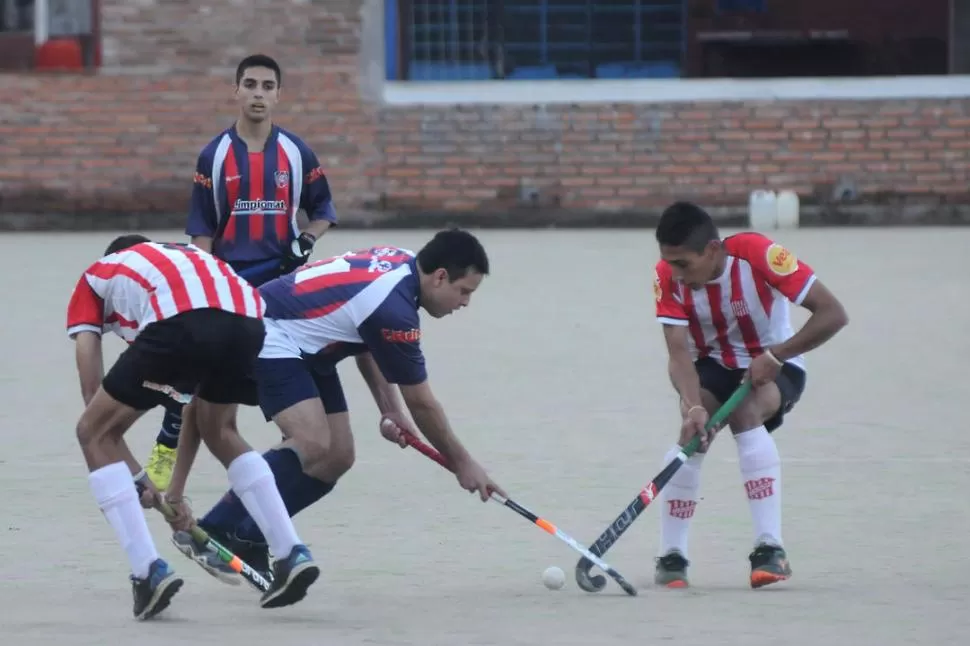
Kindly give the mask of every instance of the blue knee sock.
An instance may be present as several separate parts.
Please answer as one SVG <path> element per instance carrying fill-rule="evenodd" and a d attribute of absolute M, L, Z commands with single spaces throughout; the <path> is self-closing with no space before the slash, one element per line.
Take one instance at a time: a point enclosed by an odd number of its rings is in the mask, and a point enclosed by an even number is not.
<path fill-rule="evenodd" d="M 304 473 L 298 457 L 294 451 L 285 448 L 270 450 L 263 455 L 275 476 L 276 483 L 288 512 L 291 517 L 323 497 L 333 489 L 334 483 L 326 483 Z M 264 537 L 238 497 L 230 490 L 199 522 L 205 528 L 218 528 L 226 532 L 230 532 L 240 539 L 260 543 L 266 543 Z"/>
<path fill-rule="evenodd" d="M 162 422 L 162 426 L 155 442 L 171 449 L 177 448 L 178 438 L 181 430 L 182 422 L 181 414 L 170 411 L 166 409 Z"/>

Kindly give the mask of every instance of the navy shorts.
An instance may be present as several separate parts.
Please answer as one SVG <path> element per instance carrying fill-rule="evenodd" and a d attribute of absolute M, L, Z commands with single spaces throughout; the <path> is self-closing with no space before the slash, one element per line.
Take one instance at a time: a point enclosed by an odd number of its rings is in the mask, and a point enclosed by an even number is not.
<path fill-rule="evenodd" d="M 317 398 L 322 401 L 325 410 L 328 415 L 349 411 L 336 366 L 324 367 L 312 366 L 309 362 L 298 358 L 258 358 L 255 370 L 259 405 L 267 421 L 271 421 L 278 413 L 304 400 Z"/>
<path fill-rule="evenodd" d="M 702 388 L 712 393 L 721 405 L 727 401 L 740 384 L 746 372 L 742 369 L 728 369 L 710 357 L 705 357 L 694 362 Z M 781 405 L 778 411 L 765 421 L 765 427 L 770 432 L 781 426 L 785 414 L 791 411 L 802 395 L 806 382 L 806 372 L 790 363 L 785 363 L 775 381 L 781 395 Z"/>
<path fill-rule="evenodd" d="M 264 259 L 255 261 L 239 261 L 231 262 L 230 265 L 236 273 L 242 277 L 253 286 L 258 287 L 269 281 L 279 277 L 283 274 L 281 264 L 283 259 Z"/>

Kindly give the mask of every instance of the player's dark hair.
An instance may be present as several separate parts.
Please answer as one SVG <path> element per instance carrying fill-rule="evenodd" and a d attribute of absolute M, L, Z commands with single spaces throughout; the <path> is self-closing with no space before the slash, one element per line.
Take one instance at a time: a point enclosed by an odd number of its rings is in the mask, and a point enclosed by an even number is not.
<path fill-rule="evenodd" d="M 426 274 L 445 268 L 451 282 L 463 278 L 470 270 L 485 275 L 489 274 L 489 261 L 483 245 L 472 233 L 454 228 L 438 232 L 417 254 L 417 263 L 421 271 Z"/>
<path fill-rule="evenodd" d="M 274 59 L 269 56 L 262 54 L 255 54 L 246 57 L 239 62 L 236 71 L 236 85 L 239 85 L 246 70 L 255 67 L 263 67 L 273 70 L 276 80 L 277 86 L 281 88 L 281 79 L 282 75 L 280 66 Z"/>
<path fill-rule="evenodd" d="M 118 237 L 111 242 L 106 249 L 104 255 L 109 255 L 144 242 L 150 242 L 150 239 L 140 234 L 127 234 Z"/>
<path fill-rule="evenodd" d="M 685 247 L 698 253 L 702 252 L 708 243 L 719 238 L 719 232 L 711 217 L 704 209 L 690 202 L 682 201 L 673 204 L 666 208 L 660 218 L 656 231 L 656 239 L 659 244 L 665 246 Z"/>

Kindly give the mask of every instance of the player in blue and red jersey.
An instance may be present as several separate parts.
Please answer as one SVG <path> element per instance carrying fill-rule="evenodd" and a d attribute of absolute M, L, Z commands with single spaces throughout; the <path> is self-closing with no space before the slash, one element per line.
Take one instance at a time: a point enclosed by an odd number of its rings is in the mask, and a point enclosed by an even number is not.
<path fill-rule="evenodd" d="M 396 247 L 374 247 L 315 262 L 263 285 L 259 290 L 267 304 L 266 321 L 267 332 L 256 370 L 260 406 L 267 420 L 274 420 L 287 440 L 265 453 L 289 513 L 293 516 L 329 493 L 354 462 L 354 441 L 336 364 L 345 358 L 354 355 L 385 419 L 395 422 L 381 427 L 386 439 L 399 442 L 400 428 L 413 432 L 414 425 L 454 465 L 459 485 L 487 500 L 492 490 L 505 495 L 459 442 L 430 386 L 422 350 L 419 307 L 438 319 L 466 306 L 490 268 L 485 250 L 472 234 L 458 230 L 441 231 L 416 254 Z M 197 524 L 259 570 L 269 567 L 266 542 L 236 495 L 229 491 Z M 169 493 L 180 499 L 192 456 L 185 463 L 182 449 Z M 203 552 L 190 551 L 191 540 L 185 532 L 176 532 L 175 541 L 185 554 L 206 568 L 211 561 Z M 396 401 L 399 392 L 414 424 Z M 184 528 L 191 525 L 189 511 L 183 507 Z"/>
<path fill-rule="evenodd" d="M 221 133 L 203 148 L 198 158 L 186 232 L 195 245 L 225 261 L 238 273 L 256 286 L 293 270 L 308 261 L 316 240 L 337 222 L 328 181 L 315 154 L 300 138 L 272 123 L 272 111 L 279 98 L 282 71 L 276 61 L 265 55 L 253 55 L 242 60 L 237 67 L 235 93 L 240 112 L 235 124 Z M 181 410 L 170 405 L 145 470 L 157 488 L 164 490 L 169 486 L 181 424 Z M 298 228 L 297 213 L 300 208 L 306 212 L 309 222 L 303 232 Z"/>

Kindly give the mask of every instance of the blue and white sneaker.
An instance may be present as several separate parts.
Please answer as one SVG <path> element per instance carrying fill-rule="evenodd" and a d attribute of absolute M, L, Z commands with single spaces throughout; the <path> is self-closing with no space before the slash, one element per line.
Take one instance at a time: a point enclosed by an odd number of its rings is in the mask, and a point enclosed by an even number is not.
<path fill-rule="evenodd" d="M 136 619 L 143 620 L 150 619 L 169 606 L 172 598 L 183 584 L 183 580 L 179 578 L 164 560 L 159 558 L 150 565 L 149 574 L 144 580 L 131 575 L 134 602 L 133 613 Z"/>
<path fill-rule="evenodd" d="M 181 553 L 204 569 L 209 574 L 224 583 L 235 586 L 240 584 L 240 576 L 227 564 L 222 560 L 216 552 L 195 540 L 189 532 L 181 531 L 175 531 L 172 537 L 172 542 Z"/>
<path fill-rule="evenodd" d="M 286 558 L 278 559 L 272 564 L 273 578 L 270 589 L 265 592 L 261 598 L 260 605 L 264 608 L 277 608 L 294 604 L 305 598 L 308 588 L 319 578 L 320 570 L 315 564 L 311 553 L 305 545 L 295 545 Z"/>

